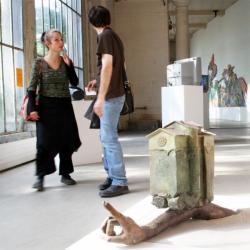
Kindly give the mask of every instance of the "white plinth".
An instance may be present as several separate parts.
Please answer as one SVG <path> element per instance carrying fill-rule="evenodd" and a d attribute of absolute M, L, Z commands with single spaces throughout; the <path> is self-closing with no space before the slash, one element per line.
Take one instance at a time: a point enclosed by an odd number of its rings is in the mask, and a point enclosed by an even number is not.
<path fill-rule="evenodd" d="M 30 138 L 11 142 L 5 143 L 0 144 L 0 171 L 3 170 L 22 164 L 26 162 L 34 160 L 36 156 L 36 138 L 34 137 Z"/>
<path fill-rule="evenodd" d="M 180 120 L 188 122 L 188 121 L 192 121 L 199 124 L 204 127 L 204 115 L 203 94 L 203 90 L 202 86 L 188 85 L 180 85 L 182 86 L 163 87 L 161 92 L 162 96 L 162 127 L 163 127 L 170 123 L 174 121 L 180 121 Z"/>
<path fill-rule="evenodd" d="M 72 102 L 77 123 L 80 137 L 82 144 L 78 151 L 73 154 L 73 162 L 74 166 L 87 164 L 101 162 L 102 158 L 102 150 L 99 138 L 99 129 L 89 129 L 90 121 L 84 117 L 84 115 L 91 102 L 92 101 L 87 101 L 81 100 L 83 101 L 74 101 Z"/>

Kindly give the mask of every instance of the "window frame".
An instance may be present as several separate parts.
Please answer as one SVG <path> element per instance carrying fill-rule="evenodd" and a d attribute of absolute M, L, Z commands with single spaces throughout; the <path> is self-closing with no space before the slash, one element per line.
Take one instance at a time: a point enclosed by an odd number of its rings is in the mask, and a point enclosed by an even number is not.
<path fill-rule="evenodd" d="M 11 35 L 11 43 L 6 43 L 3 39 L 3 27 L 0 31 L 0 61 L 1 59 L 0 67 L 1 65 L 0 74 L 1 72 L 0 81 L 1 81 L 0 86 L 1 89 L 0 92 L 2 100 L 3 119 L 2 123 L 0 127 L 0 135 L 18 132 L 21 120 L 19 116 L 19 108 L 20 100 L 17 100 L 17 91 L 20 90 L 23 96 L 25 88 L 24 79 L 24 50 L 23 19 L 23 1 L 20 2 L 21 10 L 21 26 L 22 32 L 21 43 L 20 41 L 21 46 L 19 47 L 15 46 L 14 21 L 15 21 L 14 16 L 14 6 L 13 0 L 10 1 L 8 1 L 10 5 L 10 23 L 11 27 L 10 31 Z M 5 96 L 7 91 L 5 87 L 6 83 L 5 84 L 4 67 L 5 61 L 3 57 L 3 51 L 5 47 L 11 49 L 12 58 L 11 59 L 12 63 L 13 81 L 15 81 L 7 84 L 13 84 L 13 90 L 12 94 L 13 100 L 13 116 L 15 116 L 10 119 L 13 119 L 14 123 L 8 124 L 7 123 L 8 118 L 6 113 L 6 98 Z M 17 83 L 16 68 L 16 62 L 18 61 L 15 57 L 15 52 L 22 52 L 22 86 L 18 89 Z M 4 2 L 0 1 L 0 24 L 2 28 L 2 6 Z M 9 128 L 13 125 L 13 129 Z"/>

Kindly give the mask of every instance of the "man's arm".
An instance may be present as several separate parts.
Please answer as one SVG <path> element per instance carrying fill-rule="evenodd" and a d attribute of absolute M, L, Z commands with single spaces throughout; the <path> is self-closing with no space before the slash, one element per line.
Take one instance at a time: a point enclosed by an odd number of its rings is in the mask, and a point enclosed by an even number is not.
<path fill-rule="evenodd" d="M 113 56 L 109 54 L 103 54 L 102 57 L 102 66 L 100 78 L 100 86 L 97 99 L 95 104 L 94 107 L 94 111 L 100 118 L 103 114 L 103 107 L 105 99 L 109 86 L 111 79 L 113 67 Z"/>

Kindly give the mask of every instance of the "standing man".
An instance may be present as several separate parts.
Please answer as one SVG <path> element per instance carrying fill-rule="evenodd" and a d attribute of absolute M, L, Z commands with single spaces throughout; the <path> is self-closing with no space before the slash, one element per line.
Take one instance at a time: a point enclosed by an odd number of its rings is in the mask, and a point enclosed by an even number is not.
<path fill-rule="evenodd" d="M 109 10 L 101 6 L 95 6 L 90 9 L 88 17 L 90 22 L 97 33 L 97 76 L 95 80 L 89 82 L 87 87 L 89 91 L 97 87 L 97 99 L 94 106 L 94 112 L 100 117 L 100 138 L 103 149 L 103 156 L 104 168 L 108 176 L 104 182 L 99 185 L 100 195 L 102 197 L 111 197 L 121 195 L 129 192 L 126 175 L 122 149 L 119 141 L 117 128 L 120 115 L 125 99 L 123 82 L 125 69 L 124 68 L 125 59 L 124 56 L 124 50 L 122 42 L 118 35 L 109 27 L 111 19 Z"/>

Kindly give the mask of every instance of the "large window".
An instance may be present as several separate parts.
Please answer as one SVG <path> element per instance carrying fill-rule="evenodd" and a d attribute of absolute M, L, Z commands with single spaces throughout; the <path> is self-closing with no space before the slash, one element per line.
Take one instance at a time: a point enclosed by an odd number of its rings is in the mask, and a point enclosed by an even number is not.
<path fill-rule="evenodd" d="M 82 24 L 81 1 L 79 0 L 35 0 L 36 14 L 36 32 L 37 52 L 38 56 L 43 56 L 45 53 L 45 49 L 40 40 L 41 35 L 43 31 L 47 31 L 51 28 L 55 28 L 61 31 L 63 35 L 65 44 L 65 48 L 70 58 L 73 60 L 76 72 L 79 78 L 80 86 L 82 88 L 84 84 L 83 73 L 83 63 L 82 40 Z"/>
<path fill-rule="evenodd" d="M 25 87 L 23 81 L 23 35 L 22 12 L 22 0 L 0 0 L 0 10 L 1 14 L 0 23 L 1 28 L 0 31 L 0 133 L 16 132 L 19 126 L 20 118 L 18 114 L 20 108 Z"/>

